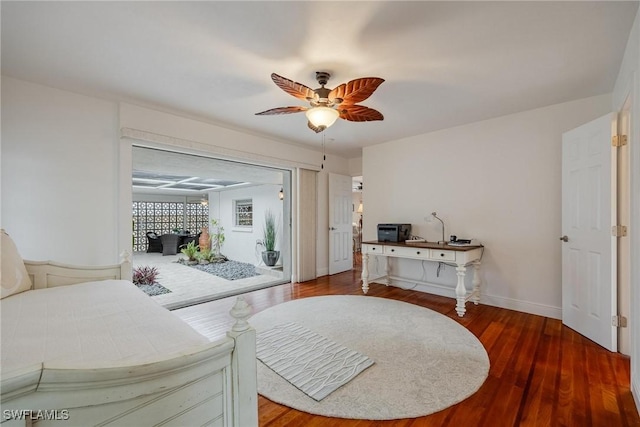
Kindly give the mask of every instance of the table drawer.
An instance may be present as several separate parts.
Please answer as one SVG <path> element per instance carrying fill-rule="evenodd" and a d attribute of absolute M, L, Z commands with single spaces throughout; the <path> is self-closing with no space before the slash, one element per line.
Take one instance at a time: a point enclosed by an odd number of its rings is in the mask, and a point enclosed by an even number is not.
<path fill-rule="evenodd" d="M 432 249 L 431 251 L 430 249 L 430 258 L 434 260 L 453 261 L 457 260 L 456 259 L 456 255 L 455 251 L 451 251 L 443 250 Z"/>
<path fill-rule="evenodd" d="M 403 257 L 423 259 L 429 259 L 430 254 L 429 249 L 414 247 L 385 246 L 384 247 L 384 251 L 385 255 Z"/>
<path fill-rule="evenodd" d="M 381 245 L 363 244 L 362 245 L 361 251 L 362 253 L 373 254 L 383 254 L 383 248 L 385 248 Z"/>

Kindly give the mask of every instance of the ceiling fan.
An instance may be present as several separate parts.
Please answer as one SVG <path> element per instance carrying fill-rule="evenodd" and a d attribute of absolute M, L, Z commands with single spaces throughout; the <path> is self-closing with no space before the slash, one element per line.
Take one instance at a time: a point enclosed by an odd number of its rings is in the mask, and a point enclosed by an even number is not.
<path fill-rule="evenodd" d="M 321 132 L 333 124 L 338 117 L 345 120 L 357 122 L 383 120 L 383 115 L 376 110 L 356 103 L 366 100 L 378 87 L 385 80 L 377 77 L 368 77 L 355 79 L 332 89 L 324 88 L 331 75 L 327 72 L 316 72 L 316 78 L 321 87 L 312 89 L 302 84 L 272 73 L 271 77 L 275 84 L 287 93 L 299 99 L 310 102 L 310 107 L 300 106 L 279 107 L 256 113 L 256 115 L 278 115 L 305 112 L 308 120 L 308 127 L 317 133 Z"/>

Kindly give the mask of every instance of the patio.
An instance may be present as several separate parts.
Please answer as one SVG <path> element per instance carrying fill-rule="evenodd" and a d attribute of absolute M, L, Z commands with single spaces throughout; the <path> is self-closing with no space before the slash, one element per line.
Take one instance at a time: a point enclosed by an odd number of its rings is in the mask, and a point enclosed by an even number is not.
<path fill-rule="evenodd" d="M 160 253 L 135 252 L 133 256 L 133 267 L 145 266 L 156 267 L 159 273 L 157 282 L 172 292 L 150 297 L 168 309 L 174 309 L 225 297 L 258 289 L 283 282 L 283 274 L 276 269 L 257 267 L 256 272 L 261 275 L 235 280 L 228 280 L 176 262 L 179 258 L 186 258 L 181 254 L 164 256 Z"/>

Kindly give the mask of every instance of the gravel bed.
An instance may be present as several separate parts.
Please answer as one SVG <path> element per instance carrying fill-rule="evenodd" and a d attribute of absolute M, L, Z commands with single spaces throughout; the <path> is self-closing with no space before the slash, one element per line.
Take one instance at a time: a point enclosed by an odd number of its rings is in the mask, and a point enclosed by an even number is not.
<path fill-rule="evenodd" d="M 135 286 L 137 286 L 144 292 L 148 295 L 151 296 L 161 295 L 164 294 L 171 293 L 171 290 L 168 289 L 156 282 L 157 283 L 149 284 L 140 284 Z"/>
<path fill-rule="evenodd" d="M 251 264 L 229 260 L 221 263 L 212 263 L 204 265 L 198 264 L 191 267 L 228 280 L 236 280 L 260 275 L 255 272 L 255 266 Z"/>

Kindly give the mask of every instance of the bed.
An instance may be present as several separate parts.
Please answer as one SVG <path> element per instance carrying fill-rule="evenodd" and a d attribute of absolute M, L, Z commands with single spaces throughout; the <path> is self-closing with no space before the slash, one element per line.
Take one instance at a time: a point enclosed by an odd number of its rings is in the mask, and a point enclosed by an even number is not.
<path fill-rule="evenodd" d="M 95 268 L 71 266 L 48 262 L 22 262 L 23 270 L 15 274 L 8 253 L 12 244 L 2 233 L 2 299 L 0 303 L 1 329 L 1 369 L 0 397 L 2 426 L 145 426 L 149 425 L 178 426 L 204 425 L 219 426 L 257 426 L 257 410 L 255 332 L 246 321 L 252 311 L 243 299 L 239 297 L 230 314 L 237 320 L 225 338 L 212 342 L 151 299 L 129 281 L 119 279 L 130 274 L 131 265 L 128 259 L 117 265 Z M 24 289 L 14 293 L 4 292 L 13 287 L 4 283 L 18 275 Z"/>

